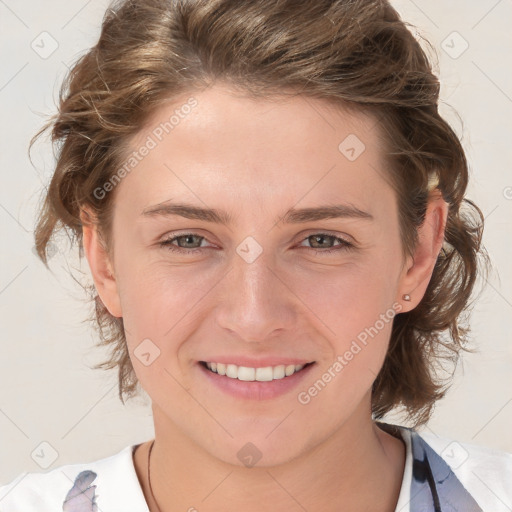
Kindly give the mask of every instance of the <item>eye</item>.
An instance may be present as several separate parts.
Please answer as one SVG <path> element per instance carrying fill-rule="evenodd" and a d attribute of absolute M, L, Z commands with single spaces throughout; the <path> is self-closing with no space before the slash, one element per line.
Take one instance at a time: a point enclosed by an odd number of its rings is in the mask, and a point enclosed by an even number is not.
<path fill-rule="evenodd" d="M 206 238 L 195 233 L 183 233 L 161 241 L 159 245 L 173 252 L 185 254 L 194 254 L 203 252 L 205 248 L 200 246 L 202 241 Z M 336 252 L 353 248 L 353 244 L 342 238 L 326 233 L 315 233 L 302 240 L 314 244 L 309 249 L 315 252 L 315 254 L 330 254 Z M 333 248 L 325 247 L 321 247 L 323 245 L 329 245 L 338 240 L 339 244 Z M 318 244 L 320 247 L 314 247 Z M 301 245 L 300 247 L 305 247 Z"/>
<path fill-rule="evenodd" d="M 160 247 L 165 247 L 169 250 L 174 252 L 185 253 L 191 253 L 202 252 L 202 248 L 187 247 L 191 244 L 194 245 L 193 239 L 204 239 L 206 238 L 194 233 L 184 233 L 167 239 L 160 242 Z M 179 243 L 180 240 L 184 240 L 185 247 L 181 247 Z M 178 241 L 178 246 L 173 244 L 174 241 Z M 202 244 L 199 242 L 199 246 Z"/>
<path fill-rule="evenodd" d="M 338 251 L 347 250 L 354 247 L 353 244 L 342 238 L 326 233 L 316 233 L 305 238 L 304 241 L 312 241 L 313 246 L 311 249 L 317 254 L 330 254 Z M 313 245 L 319 244 L 320 246 L 325 245 L 324 242 L 326 240 L 339 241 L 340 243 L 337 247 L 319 250 Z"/>

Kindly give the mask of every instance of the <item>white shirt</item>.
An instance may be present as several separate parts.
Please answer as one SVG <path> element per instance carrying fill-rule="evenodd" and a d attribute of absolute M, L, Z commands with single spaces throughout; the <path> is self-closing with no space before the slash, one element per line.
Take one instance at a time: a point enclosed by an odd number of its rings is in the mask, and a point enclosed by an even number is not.
<path fill-rule="evenodd" d="M 510 512 L 512 508 L 512 454 L 481 446 L 463 443 L 426 433 L 420 434 L 412 429 L 380 423 L 380 426 L 400 434 L 406 445 L 406 460 L 400 493 L 395 512 Z M 63 465 L 46 472 L 24 472 L 0 489 L 0 512 L 122 512 L 149 512 L 134 466 L 133 453 L 137 445 L 131 445 L 110 456 L 88 463 Z M 84 490 L 88 488 L 85 494 L 67 501 L 65 509 L 63 503 L 67 495 L 77 482 L 79 473 L 86 484 L 74 487 Z M 93 500 L 98 508 L 93 508 Z"/>

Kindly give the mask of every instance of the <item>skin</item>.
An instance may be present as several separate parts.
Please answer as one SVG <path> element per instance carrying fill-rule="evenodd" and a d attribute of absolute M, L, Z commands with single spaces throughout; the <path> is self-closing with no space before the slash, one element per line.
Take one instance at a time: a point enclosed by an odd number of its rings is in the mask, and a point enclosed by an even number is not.
<path fill-rule="evenodd" d="M 382 173 L 382 144 L 375 119 L 335 109 L 321 99 L 252 100 L 233 93 L 226 85 L 218 85 L 176 99 L 161 108 L 131 142 L 133 151 L 142 145 L 155 126 L 169 118 L 192 94 L 199 104 L 116 186 L 111 251 L 104 250 L 95 225 L 84 212 L 83 243 L 96 288 L 111 315 L 124 318 L 129 351 L 138 380 L 151 398 L 156 441 L 151 456 L 151 484 L 161 511 L 218 511 L 338 510 L 341 502 L 347 510 L 394 511 L 398 497 L 405 463 L 405 443 L 379 429 L 371 419 L 371 386 L 383 364 L 391 333 L 391 321 L 315 396 L 305 405 L 298 402 L 298 393 L 311 387 L 362 332 L 392 308 L 403 313 L 415 307 L 424 294 L 443 240 L 448 205 L 433 192 L 414 255 L 403 257 L 395 193 Z M 208 383 L 197 363 L 220 354 L 290 356 L 316 362 L 297 388 L 268 400 L 241 399 L 224 393 Z M 176 217 L 144 217 L 142 210 L 170 199 L 229 212 L 234 218 L 232 226 Z M 278 221 L 288 209 L 340 204 L 350 204 L 373 215 L 373 219 L 335 218 L 288 225 Z M 159 510 L 148 492 L 147 471 L 148 441 L 137 448 L 133 462 L 151 512 Z M 201 238 L 175 240 L 174 246 L 204 249 L 200 254 L 178 255 L 158 242 L 189 230 Z M 349 161 L 337 147 L 351 133 L 363 142 L 366 150 L 354 161 Z M 161 352 L 147 367 L 133 353 L 142 340 L 149 338 Z M 235 249 L 250 235 L 264 251 L 250 264 Z M 250 441 L 262 455 L 255 467 L 244 467 L 236 453 Z M 324 255 L 313 252 L 341 247 L 338 238 L 316 239 L 312 235 L 325 232 L 352 242 L 354 247 Z M 401 299 L 407 292 L 411 302 Z"/>

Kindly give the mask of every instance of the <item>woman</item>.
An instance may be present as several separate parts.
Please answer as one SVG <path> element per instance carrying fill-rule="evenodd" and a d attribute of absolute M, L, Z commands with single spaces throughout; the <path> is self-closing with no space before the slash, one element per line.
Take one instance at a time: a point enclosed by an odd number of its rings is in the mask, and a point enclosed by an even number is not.
<path fill-rule="evenodd" d="M 156 438 L 92 463 L 62 466 L 45 474 L 25 473 L 0 490 L 0 510 L 128 511 L 306 510 L 437 511 L 495 511 L 510 499 L 511 455 L 417 434 L 447 390 L 434 378 L 435 363 L 443 357 L 455 362 L 466 343 L 467 328 L 460 323 L 477 275 L 483 219 L 479 208 L 464 197 L 468 179 L 466 159 L 458 138 L 437 111 L 439 84 L 423 51 L 393 8 L 385 1 L 187 1 L 119 1 L 105 16 L 100 41 L 72 68 L 61 97 L 59 113 L 50 124 L 54 142 L 60 144 L 58 161 L 36 229 L 36 245 L 43 262 L 51 236 L 62 223 L 74 234 L 87 259 L 94 281 L 97 319 L 103 342 L 113 347 L 112 357 L 103 367 L 118 367 L 120 398 L 134 396 L 139 384 L 151 397 Z M 378 421 L 400 406 L 414 426 L 409 428 Z M 457 455 L 459 464 L 452 463 L 446 449 Z M 492 484 L 492 494 L 480 482 Z"/>

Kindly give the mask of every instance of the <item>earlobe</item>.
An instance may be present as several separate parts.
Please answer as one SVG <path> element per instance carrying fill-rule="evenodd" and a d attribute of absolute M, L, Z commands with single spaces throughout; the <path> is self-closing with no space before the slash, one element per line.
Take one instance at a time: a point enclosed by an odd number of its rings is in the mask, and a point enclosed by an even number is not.
<path fill-rule="evenodd" d="M 418 240 L 412 258 L 402 276 L 399 288 L 399 301 L 403 307 L 402 311 L 406 312 L 414 309 L 423 297 L 430 281 L 438 256 L 443 244 L 448 211 L 448 205 L 442 197 L 441 192 L 437 189 L 432 193 L 428 204 L 424 222 L 418 229 Z"/>
<path fill-rule="evenodd" d="M 98 228 L 93 216 L 88 212 L 83 209 L 80 216 L 82 221 L 82 236 L 84 251 L 89 264 L 95 287 L 103 303 L 113 317 L 122 317 L 122 314 L 117 283 L 109 256 L 99 235 Z"/>

